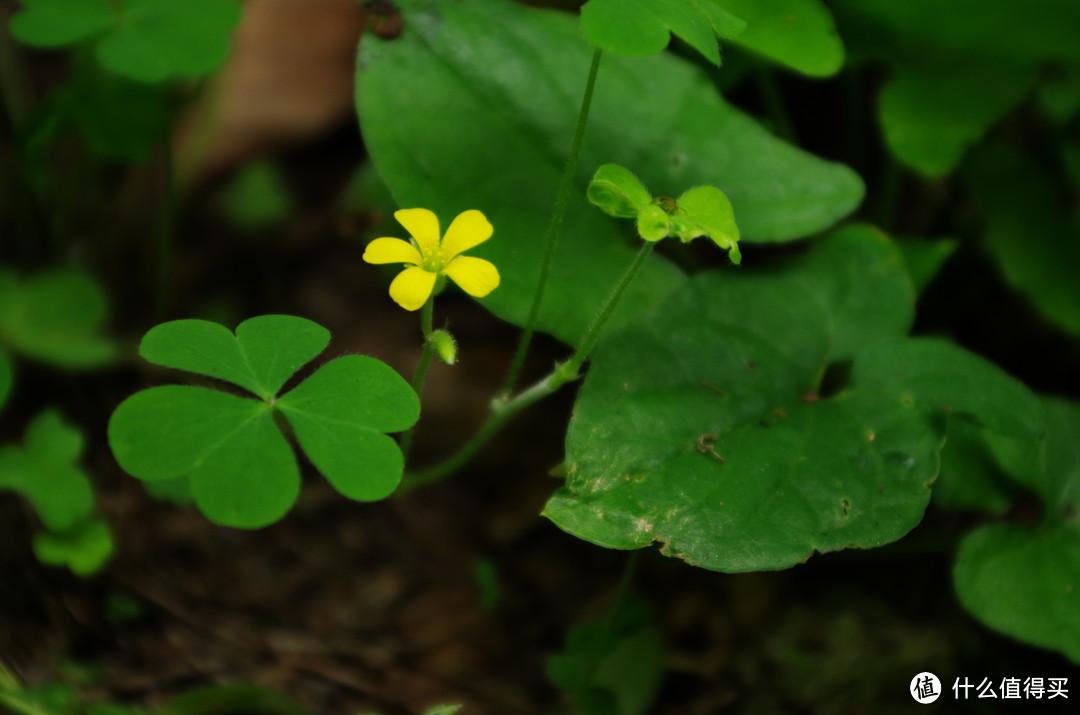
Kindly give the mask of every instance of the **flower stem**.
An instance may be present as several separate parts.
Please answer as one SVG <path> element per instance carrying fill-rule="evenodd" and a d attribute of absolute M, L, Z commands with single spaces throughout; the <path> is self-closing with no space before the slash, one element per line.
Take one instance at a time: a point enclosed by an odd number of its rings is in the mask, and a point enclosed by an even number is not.
<path fill-rule="evenodd" d="M 561 234 L 587 123 L 602 51 L 598 47 L 594 52 L 578 117 L 571 149 L 562 174 L 550 223 L 545 238 L 545 250 L 531 307 L 510 368 L 502 389 L 502 395 L 509 395 L 513 390 L 520 373 L 531 342 L 539 312 L 545 293 L 551 266 Z"/>
<path fill-rule="evenodd" d="M 654 246 L 654 242 L 645 242 L 630 266 L 609 294 L 604 304 L 593 320 L 574 355 L 566 362 L 559 364 L 552 373 L 510 399 L 495 399 L 492 404 L 492 412 L 476 434 L 455 453 L 445 460 L 431 468 L 407 474 L 397 495 L 403 495 L 415 488 L 441 480 L 461 467 L 518 412 L 556 391 L 565 384 L 577 379 L 580 368 L 595 345 L 603 329 L 626 290 L 637 275 Z M 403 451 L 408 444 L 403 437 Z"/>
<path fill-rule="evenodd" d="M 426 377 L 435 349 L 431 339 L 431 335 L 433 331 L 433 305 L 435 296 L 433 292 L 421 309 L 421 329 L 424 337 L 423 350 L 415 371 L 411 385 L 419 398 L 421 395 Z M 415 429 L 415 425 L 401 435 L 400 448 L 403 455 L 407 460 Z"/>

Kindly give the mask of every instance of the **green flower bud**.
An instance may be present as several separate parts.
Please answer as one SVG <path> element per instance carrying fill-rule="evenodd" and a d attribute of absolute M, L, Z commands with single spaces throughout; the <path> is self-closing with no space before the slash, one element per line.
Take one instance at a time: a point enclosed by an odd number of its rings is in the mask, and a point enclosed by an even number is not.
<path fill-rule="evenodd" d="M 457 352 L 456 343 L 450 332 L 440 329 L 432 332 L 428 339 L 434 351 L 446 365 L 451 365 L 455 364 L 457 357 Z"/>

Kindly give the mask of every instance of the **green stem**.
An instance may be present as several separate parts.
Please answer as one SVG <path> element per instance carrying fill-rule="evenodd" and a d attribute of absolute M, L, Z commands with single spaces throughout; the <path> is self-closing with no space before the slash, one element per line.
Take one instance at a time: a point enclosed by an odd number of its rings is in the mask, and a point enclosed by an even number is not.
<path fill-rule="evenodd" d="M 646 242 L 639 251 L 633 262 L 610 293 L 605 303 L 590 325 L 578 349 L 567 362 L 559 364 L 553 372 L 511 399 L 498 400 L 493 403 L 492 412 L 476 434 L 453 455 L 441 463 L 429 469 L 407 474 L 398 495 L 403 495 L 414 488 L 438 481 L 460 468 L 493 436 L 515 415 L 523 409 L 556 391 L 565 384 L 578 378 L 579 369 L 595 345 L 604 327 L 624 293 L 638 273 L 654 246 L 654 242 Z"/>
<path fill-rule="evenodd" d="M 758 63 L 756 71 L 758 88 L 761 94 L 764 103 L 769 112 L 770 117 L 773 121 L 775 133 L 784 140 L 794 143 L 795 139 L 794 130 L 777 84 L 775 76 L 771 69 L 762 63 Z"/>
<path fill-rule="evenodd" d="M 174 241 L 176 213 L 176 193 L 171 143 L 168 137 L 164 140 L 162 164 L 162 209 L 158 215 L 156 265 L 157 287 L 155 298 L 155 315 L 158 321 L 163 320 L 166 316 L 171 294 L 171 266 Z"/>
<path fill-rule="evenodd" d="M 572 370 L 575 376 L 582 365 L 594 347 L 605 325 L 610 318 L 621 298 L 640 270 L 648 256 L 655 246 L 655 242 L 646 241 L 642 246 L 630 267 L 612 290 L 600 312 L 595 316 L 577 350 L 570 360 L 566 365 L 568 370 Z"/>
<path fill-rule="evenodd" d="M 7 669 L 0 665 L 0 706 L 19 715 L 51 715 L 51 713 L 41 709 L 34 704 L 20 697 L 21 691 L 19 684 Z"/>
<path fill-rule="evenodd" d="M 421 311 L 421 327 L 424 338 L 422 354 L 416 368 L 412 382 L 412 387 L 419 398 L 421 395 L 426 377 L 435 349 L 431 339 L 431 335 L 433 331 L 433 306 L 435 294 L 433 290 Z M 400 446 L 403 456 L 407 459 L 413 439 L 415 426 L 402 434 Z"/>
<path fill-rule="evenodd" d="M 561 235 L 568 203 L 579 158 L 602 52 L 598 47 L 594 52 L 578 117 L 571 149 L 560 181 L 552 216 L 545 239 L 545 249 L 536 289 L 527 319 L 502 391 L 503 395 L 509 395 L 514 388 L 529 348 L 545 293 L 551 267 Z"/>

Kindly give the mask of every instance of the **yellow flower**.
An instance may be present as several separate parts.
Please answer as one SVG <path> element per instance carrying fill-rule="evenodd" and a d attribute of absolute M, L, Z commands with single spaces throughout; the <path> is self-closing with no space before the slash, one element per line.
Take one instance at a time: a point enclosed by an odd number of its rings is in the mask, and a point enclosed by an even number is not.
<path fill-rule="evenodd" d="M 486 260 L 459 254 L 489 239 L 494 229 L 480 210 L 467 210 L 456 217 L 440 241 L 440 228 L 437 216 L 427 208 L 399 209 L 393 216 L 411 234 L 412 242 L 390 237 L 375 238 L 366 248 L 363 259 L 372 264 L 404 263 L 409 265 L 391 283 L 389 291 L 393 300 L 406 310 L 414 311 L 422 307 L 431 295 L 439 275 L 448 276 L 467 293 L 476 297 L 484 297 L 499 285 L 500 277 L 496 267 Z"/>

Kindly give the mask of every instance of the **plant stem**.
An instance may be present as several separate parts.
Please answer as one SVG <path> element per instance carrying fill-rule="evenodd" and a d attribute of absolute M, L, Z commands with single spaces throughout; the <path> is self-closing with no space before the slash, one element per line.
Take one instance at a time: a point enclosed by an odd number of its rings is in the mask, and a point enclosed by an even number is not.
<path fill-rule="evenodd" d="M 603 329 L 621 298 L 640 270 L 654 246 L 654 242 L 645 242 L 630 266 L 609 294 L 604 304 L 590 325 L 576 352 L 567 362 L 557 365 L 554 371 L 513 398 L 493 401 L 492 412 L 476 434 L 449 458 L 434 467 L 407 475 L 398 493 L 399 497 L 417 487 L 436 482 L 452 473 L 462 466 L 511 418 L 523 409 L 556 391 L 565 384 L 578 378 L 579 369 L 595 345 Z M 406 443 L 403 437 L 403 449 Z"/>
<path fill-rule="evenodd" d="M 655 242 L 646 241 L 639 250 L 632 264 L 612 290 L 600 312 L 595 316 L 577 350 L 567 364 L 574 372 L 574 377 L 594 347 L 602 331 L 618 304 L 621 298 L 640 270 L 648 256 L 655 246 Z"/>
<path fill-rule="evenodd" d="M 154 310 L 155 317 L 159 322 L 166 317 L 171 294 L 171 270 L 172 252 L 175 236 L 176 204 L 176 190 L 173 172 L 171 137 L 166 137 L 163 144 L 162 163 L 162 207 L 158 217 L 157 236 L 156 275 L 157 281 Z"/>
<path fill-rule="evenodd" d="M 433 306 L 435 294 L 433 290 L 421 311 L 421 327 L 424 338 L 422 354 L 416 368 L 412 382 L 412 387 L 418 397 L 421 395 L 426 377 L 435 349 L 430 337 L 433 331 Z M 414 434 L 415 426 L 402 434 L 400 446 L 403 456 L 407 459 Z"/>
<path fill-rule="evenodd" d="M 779 90 L 774 73 L 771 69 L 762 63 L 758 63 L 756 70 L 757 84 L 763 101 L 773 122 L 775 134 L 788 142 L 795 142 L 795 137 L 793 127 Z"/>
<path fill-rule="evenodd" d="M 583 140 L 602 52 L 598 47 L 594 52 L 578 117 L 571 149 L 562 174 L 550 223 L 545 238 L 545 250 L 531 307 L 510 368 L 502 389 L 502 395 L 509 395 L 514 388 L 529 348 L 546 288 L 553 259 L 559 242 Z"/>
<path fill-rule="evenodd" d="M 0 664 L 0 706 L 20 715 L 49 715 L 51 714 L 20 697 L 21 689 L 15 678 Z"/>

